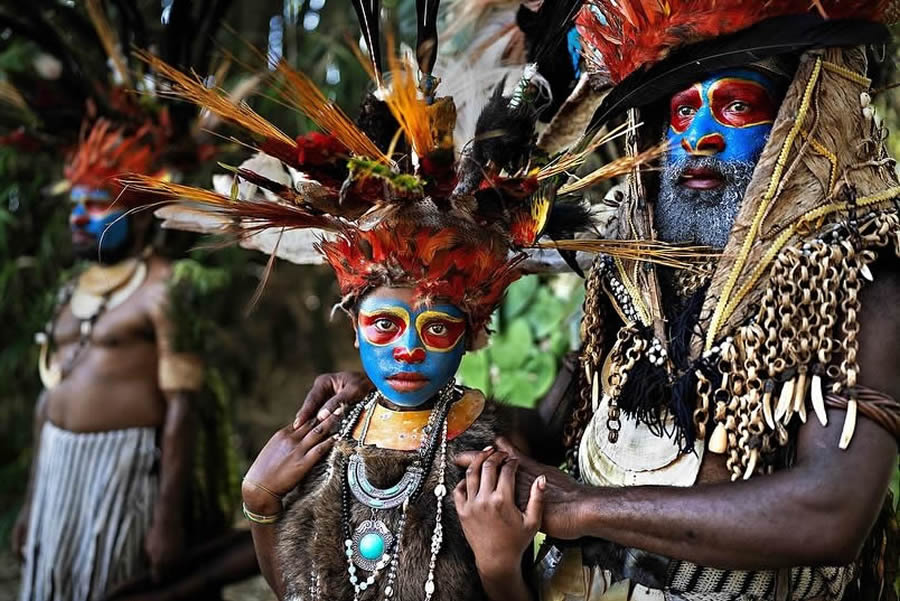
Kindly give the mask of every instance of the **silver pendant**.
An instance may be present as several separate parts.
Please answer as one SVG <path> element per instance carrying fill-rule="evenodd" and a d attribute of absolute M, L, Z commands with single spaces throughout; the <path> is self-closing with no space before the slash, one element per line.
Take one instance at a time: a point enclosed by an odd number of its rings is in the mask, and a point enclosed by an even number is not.
<path fill-rule="evenodd" d="M 361 503 L 370 508 L 378 510 L 390 509 L 400 506 L 420 485 L 425 474 L 422 468 L 413 466 L 407 469 L 398 483 L 390 487 L 382 489 L 371 484 L 367 478 L 363 458 L 355 453 L 349 460 L 347 468 L 347 476 L 349 487 L 355 498 Z"/>
<path fill-rule="evenodd" d="M 350 549 L 353 563 L 359 568 L 371 572 L 380 570 L 388 564 L 395 537 L 381 520 L 365 520 L 353 532 Z"/>

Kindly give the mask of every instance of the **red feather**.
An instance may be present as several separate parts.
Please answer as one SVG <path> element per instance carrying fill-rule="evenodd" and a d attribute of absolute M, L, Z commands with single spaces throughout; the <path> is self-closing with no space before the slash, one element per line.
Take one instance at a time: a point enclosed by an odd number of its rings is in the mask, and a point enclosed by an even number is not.
<path fill-rule="evenodd" d="M 64 175 L 71 185 L 107 190 L 115 201 L 128 205 L 140 205 L 143 198 L 132 190 L 126 190 L 115 177 L 129 173 L 161 176 L 162 172 L 158 164 L 164 148 L 165 134 L 162 129 L 149 122 L 129 135 L 124 128 L 115 128 L 111 122 L 105 119 L 98 119 L 92 126 L 88 134 L 82 137 L 76 150 L 70 158 L 64 170 Z"/>
<path fill-rule="evenodd" d="M 613 3 L 606 0 L 589 0 L 578 16 L 576 24 L 585 43 L 586 57 L 601 75 L 607 77 L 612 84 L 617 84 L 633 72 L 662 60 L 671 49 L 696 42 L 736 32 L 769 18 L 817 11 L 828 19 L 856 18 L 877 21 L 882 20 L 891 0 L 619 0 Z"/>
<path fill-rule="evenodd" d="M 343 295 L 347 298 L 357 297 L 373 287 L 384 285 L 412 287 L 419 302 L 428 303 L 440 299 L 458 306 L 467 313 L 472 327 L 477 330 L 485 326 L 508 286 L 520 276 L 515 267 L 516 261 L 509 259 L 504 245 L 478 244 L 462 239 L 457 231 L 450 229 L 423 228 L 420 224 L 397 223 L 389 225 L 380 225 L 370 230 L 345 229 L 336 239 L 320 242 L 319 249 L 335 272 Z"/>

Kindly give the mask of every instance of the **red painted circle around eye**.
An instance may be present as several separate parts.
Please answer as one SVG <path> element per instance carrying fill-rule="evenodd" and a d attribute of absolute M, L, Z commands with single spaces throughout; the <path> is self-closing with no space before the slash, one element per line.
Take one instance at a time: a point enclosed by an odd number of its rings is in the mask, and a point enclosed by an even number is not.
<path fill-rule="evenodd" d="M 465 322 L 436 319 L 431 319 L 424 323 L 419 333 L 426 346 L 441 350 L 448 350 L 454 347 L 464 333 L 466 326 Z"/>
<path fill-rule="evenodd" d="M 381 345 L 388 344 L 401 336 L 404 332 L 407 326 L 406 322 L 400 317 L 394 314 L 377 313 L 372 315 L 361 314 L 359 317 L 359 324 L 364 337 L 373 344 Z"/>
<path fill-rule="evenodd" d="M 774 121 L 777 113 L 777 106 L 766 88 L 758 82 L 739 78 L 723 78 L 712 85 L 709 91 L 711 103 L 711 111 L 715 119 L 722 124 L 734 127 L 745 127 Z"/>
<path fill-rule="evenodd" d="M 683 133 L 689 126 L 695 114 L 702 106 L 702 100 L 699 86 L 695 85 L 673 95 L 670 101 L 670 113 L 669 117 L 671 126 L 676 133 Z"/>

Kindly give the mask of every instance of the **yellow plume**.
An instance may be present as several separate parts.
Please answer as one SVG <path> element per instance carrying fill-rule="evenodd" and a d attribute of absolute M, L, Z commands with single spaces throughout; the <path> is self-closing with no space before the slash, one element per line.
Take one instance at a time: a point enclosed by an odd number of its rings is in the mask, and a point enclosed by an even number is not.
<path fill-rule="evenodd" d="M 420 98 L 416 77 L 416 68 L 407 60 L 403 60 L 392 52 L 388 53 L 388 63 L 392 78 L 390 89 L 384 100 L 400 126 L 413 149 L 419 157 L 425 156 L 437 148 L 432 126 L 432 113 L 424 100 Z M 393 39 L 389 35 L 388 47 L 393 49 Z"/>

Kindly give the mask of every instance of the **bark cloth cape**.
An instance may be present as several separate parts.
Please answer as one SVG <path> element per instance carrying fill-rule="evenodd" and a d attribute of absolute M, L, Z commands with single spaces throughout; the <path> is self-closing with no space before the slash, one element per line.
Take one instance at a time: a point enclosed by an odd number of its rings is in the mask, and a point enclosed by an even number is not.
<path fill-rule="evenodd" d="M 706 2 L 683 0 L 661 3 L 590 1 L 577 20 L 595 82 L 610 89 L 589 127 L 596 128 L 625 113 L 635 123 L 651 114 L 655 103 L 716 70 L 748 65 L 772 70 L 784 54 L 800 59 L 721 256 L 699 275 L 682 279 L 693 304 L 692 327 L 667 327 L 656 273 L 631 261 L 597 257 L 588 279 L 583 334 L 581 401 L 568 432 L 571 466 L 583 481 L 596 485 L 693 485 L 704 452 L 720 454 L 734 480 L 754 478 L 788 466 L 797 428 L 809 418 L 826 423 L 826 407 L 846 409 L 845 421 L 827 427 L 842 428 L 841 449 L 851 444 L 858 415 L 862 413 L 896 436 L 900 435 L 900 409 L 895 399 L 858 385 L 859 290 L 876 275 L 870 267 L 877 258 L 896 262 L 900 247 L 900 195 L 895 162 L 884 147 L 885 131 L 874 113 L 864 45 L 882 45 L 891 39 L 884 24 L 896 22 L 900 8 L 895 2 Z M 609 545 L 584 545 L 582 557 L 553 550 L 545 559 L 548 599 L 597 599 L 612 581 L 627 577 L 657 593 L 688 599 L 803 598 L 892 598 L 897 549 L 890 498 L 858 564 L 846 567 L 749 572 L 715 570 Z M 610 228 L 625 238 L 653 238 L 652 205 L 645 193 L 653 180 L 632 176 Z M 648 127 L 630 142 L 632 153 L 658 141 L 661 129 Z"/>
<path fill-rule="evenodd" d="M 193 106 L 173 104 L 155 94 L 155 74 L 127 54 L 134 44 L 159 46 L 168 60 L 209 66 L 214 35 L 228 2 L 210 2 L 202 12 L 192 9 L 190 1 L 176 0 L 169 9 L 170 20 L 160 25 L 157 12 L 152 18 L 123 2 L 108 11 L 98 0 L 89 0 L 82 5 L 22 10 L 21 6 L 0 9 L 0 17 L 16 38 L 32 42 L 37 50 L 25 69 L 15 70 L 11 62 L 0 83 L 0 142 L 24 153 L 46 152 L 57 156 L 63 165 L 63 179 L 52 187 L 53 193 L 110 204 L 125 211 L 152 201 L 153 197 L 122 185 L 116 177 L 126 172 L 167 179 L 189 177 L 215 149 L 208 139 L 185 134 L 213 126 Z M 209 300 L 226 281 L 226 275 L 190 260 L 174 261 L 166 301 L 160 304 L 172 326 L 172 337 L 160 341 L 159 386 L 161 390 L 192 390 L 200 393 L 194 404 L 199 422 L 191 492 L 188 496 L 192 538 L 201 539 L 223 530 L 232 519 L 239 485 L 232 443 L 228 388 L 215 366 L 205 366 L 202 358 L 209 322 L 196 318 L 209 308 Z M 92 265 L 63 284 L 59 292 L 56 312 L 71 303 L 102 301 L 107 309 L 124 300 L 141 284 L 147 271 L 144 256 L 127 259 L 113 266 Z M 39 337 L 42 344 L 40 371 L 45 387 L 52 387 L 65 374 L 49 362 L 55 317 Z M 199 32 L 191 44 L 183 32 Z M 90 329 L 82 324 L 82 335 Z"/>

